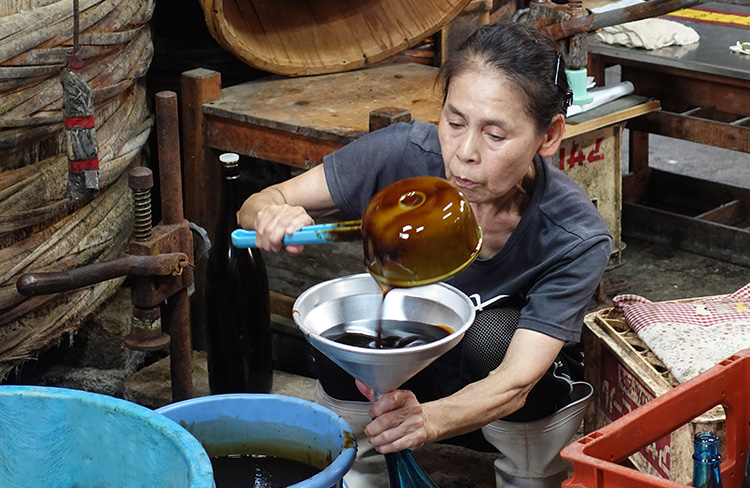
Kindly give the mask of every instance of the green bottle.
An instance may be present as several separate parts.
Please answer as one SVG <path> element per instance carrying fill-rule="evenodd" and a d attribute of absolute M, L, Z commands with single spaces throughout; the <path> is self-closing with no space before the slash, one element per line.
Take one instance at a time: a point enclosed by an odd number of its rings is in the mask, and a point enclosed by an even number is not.
<path fill-rule="evenodd" d="M 411 450 L 405 450 L 394 453 L 386 454 L 385 456 L 390 488 L 438 488 L 438 486 L 432 481 L 424 470 L 415 459 Z"/>
<path fill-rule="evenodd" d="M 693 458 L 694 462 L 693 481 L 692 486 L 698 488 L 722 488 L 720 468 L 719 439 L 715 432 L 705 431 L 694 434 L 694 451 Z"/>

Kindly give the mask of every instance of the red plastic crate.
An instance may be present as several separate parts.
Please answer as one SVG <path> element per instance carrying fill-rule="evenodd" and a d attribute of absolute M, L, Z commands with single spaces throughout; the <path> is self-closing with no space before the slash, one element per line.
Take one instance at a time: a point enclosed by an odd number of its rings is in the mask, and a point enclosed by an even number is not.
<path fill-rule="evenodd" d="M 635 470 L 619 464 L 629 456 L 680 427 L 715 406 L 723 404 L 726 415 L 726 456 L 721 465 L 723 488 L 739 488 L 743 477 L 750 434 L 748 423 L 750 419 L 750 348 L 734 355 L 694 378 L 678 386 L 613 422 L 583 437 L 562 450 L 562 457 L 573 461 L 574 475 L 563 483 L 563 488 L 616 488 L 681 487 L 685 485 Z"/>

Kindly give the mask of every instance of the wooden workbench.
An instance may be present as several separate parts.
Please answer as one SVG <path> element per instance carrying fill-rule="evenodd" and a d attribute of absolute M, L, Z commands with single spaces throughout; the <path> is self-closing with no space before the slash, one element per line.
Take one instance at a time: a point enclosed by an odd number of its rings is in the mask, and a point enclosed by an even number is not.
<path fill-rule="evenodd" d="M 676 246 L 683 249 L 745 265 L 750 265 L 750 194 L 747 190 L 667 173 L 649 167 L 649 133 L 656 134 L 742 152 L 750 154 L 750 56 L 733 53 L 728 48 L 737 41 L 750 38 L 750 6 L 709 2 L 692 8 L 671 13 L 662 18 L 681 23 L 694 29 L 701 37 L 699 43 L 686 46 L 671 46 L 650 51 L 605 44 L 596 40 L 589 44 L 590 73 L 601 83 L 604 79 L 604 68 L 613 65 L 621 65 L 621 79 L 633 82 L 636 94 L 660 100 L 663 110 L 640 117 L 628 124 L 630 150 L 629 173 L 623 180 L 623 225 L 631 236 Z"/>
<path fill-rule="evenodd" d="M 400 63 L 341 73 L 301 78 L 271 77 L 222 89 L 220 74 L 202 68 L 183 73 L 182 90 L 186 201 L 186 218 L 212 231 L 210 219 L 215 210 L 219 175 L 217 156 L 219 152 L 230 151 L 260 159 L 306 169 L 321 163 L 323 156 L 351 142 L 369 131 L 371 112 L 383 108 L 396 108 L 410 113 L 412 118 L 437 124 L 440 115 L 442 94 L 435 83 L 437 68 L 414 63 Z M 569 139 L 601 128 L 614 125 L 641 114 L 658 109 L 658 103 L 638 99 L 637 103 L 592 117 L 586 114 L 569 119 L 564 138 Z"/>

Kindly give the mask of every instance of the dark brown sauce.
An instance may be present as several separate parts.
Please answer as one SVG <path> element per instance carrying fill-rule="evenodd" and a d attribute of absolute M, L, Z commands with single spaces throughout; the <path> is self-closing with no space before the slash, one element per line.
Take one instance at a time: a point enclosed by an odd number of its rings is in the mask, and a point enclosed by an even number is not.
<path fill-rule="evenodd" d="M 362 239 L 361 221 L 347 221 L 328 224 L 327 228 L 316 232 L 317 235 L 323 240 L 327 242 L 347 242 L 358 241 Z"/>
<path fill-rule="evenodd" d="M 393 349 L 413 347 L 430 343 L 442 339 L 453 332 L 452 328 L 444 325 L 434 325 L 413 321 L 403 321 L 386 319 L 382 320 L 374 319 L 374 320 L 341 324 L 332 327 L 323 332 L 321 336 L 327 339 L 343 344 L 371 349 Z"/>
<path fill-rule="evenodd" d="M 238 454 L 229 456 L 211 457 L 216 488 L 282 488 L 308 479 L 320 472 L 319 468 L 297 461 L 281 457 L 251 454 Z"/>
<path fill-rule="evenodd" d="M 452 184 L 442 178 L 430 177 L 417 177 L 399 181 L 390 185 L 374 196 L 368 204 L 362 219 L 362 235 L 364 242 L 365 264 L 369 272 L 380 282 L 393 287 L 412 287 L 440 281 L 468 266 L 481 248 L 481 233 L 468 201 Z"/>
<path fill-rule="evenodd" d="M 376 326 L 377 333 L 376 337 L 375 348 L 379 349 L 383 348 L 383 322 L 381 317 L 382 315 L 382 301 L 381 303 L 381 308 L 377 322 L 377 328 Z M 393 289 L 393 287 L 379 281 L 378 280 L 378 284 L 380 288 L 382 293 L 382 297 L 383 301 L 385 300 L 387 293 Z"/>

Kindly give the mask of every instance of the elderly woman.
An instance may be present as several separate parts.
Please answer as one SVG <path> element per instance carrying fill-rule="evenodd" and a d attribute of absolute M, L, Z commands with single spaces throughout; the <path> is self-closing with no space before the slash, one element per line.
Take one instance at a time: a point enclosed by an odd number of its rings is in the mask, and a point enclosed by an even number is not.
<path fill-rule="evenodd" d="M 252 195 L 237 214 L 241 227 L 257 231 L 257 245 L 268 251 L 302 252 L 301 246 L 283 246 L 282 239 L 319 216 L 339 211 L 360 217 L 370 198 L 389 183 L 409 177 L 427 175 L 446 178 L 467 197 L 485 237 L 478 259 L 448 282 L 486 305 L 460 346 L 449 352 L 398 390 L 388 393 L 369 406 L 353 386 L 354 381 L 322 358 L 318 357 L 319 400 L 347 418 L 355 429 L 364 427 L 357 470 L 366 473 L 370 445 L 383 454 L 445 440 L 479 449 L 492 449 L 480 435 L 480 428 L 499 419 L 525 423 L 548 416 L 569 402 L 570 378 L 580 369 L 580 358 L 567 354 L 580 341 L 585 310 L 601 278 L 611 251 L 611 238 L 606 225 L 585 193 L 568 177 L 544 159 L 556 155 L 565 129 L 565 115 L 570 95 L 562 58 L 550 40 L 522 24 L 502 22 L 477 29 L 440 69 L 444 102 L 438 126 L 417 121 L 397 124 L 365 136 L 324 158 L 323 165 Z M 359 383 L 358 390 L 372 401 L 372 392 Z M 372 479 L 361 486 L 378 486 Z M 353 474 L 349 486 L 358 486 Z M 492 300 L 506 294 L 508 300 Z"/>

